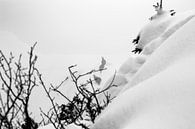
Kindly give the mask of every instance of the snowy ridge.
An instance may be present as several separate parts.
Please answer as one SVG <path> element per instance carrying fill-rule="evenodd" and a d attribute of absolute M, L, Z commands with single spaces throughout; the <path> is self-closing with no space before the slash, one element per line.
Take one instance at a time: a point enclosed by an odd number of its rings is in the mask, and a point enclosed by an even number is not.
<path fill-rule="evenodd" d="M 150 43 L 146 46 L 145 47 L 142 54 L 147 55 L 149 50 L 151 55 L 143 66 L 139 70 L 135 75 L 130 83 L 127 87 L 130 87 L 135 85 L 156 74 L 160 72 L 165 69 L 175 61 L 176 61 L 181 58 L 185 58 L 183 54 L 186 54 L 184 49 L 188 49 L 188 53 L 189 55 L 189 51 L 188 46 L 193 52 L 193 43 L 188 39 L 193 39 L 194 35 L 194 30 L 187 30 L 189 32 L 184 32 L 187 31 L 183 29 L 183 25 L 188 26 L 187 22 L 188 22 L 193 18 L 195 13 L 191 14 L 189 13 L 185 13 L 180 15 L 178 15 L 180 16 L 175 18 L 177 19 L 175 23 L 175 24 L 168 28 L 161 36 Z M 177 36 L 178 33 L 184 33 L 182 36 Z M 188 41 L 188 44 L 183 44 Z M 173 33 L 176 32 L 180 31 L 177 33 Z M 161 47 L 158 49 L 156 48 Z M 154 53 L 151 52 L 155 51 L 154 52 Z M 181 38 L 176 38 L 179 37 Z"/>
<path fill-rule="evenodd" d="M 194 55 L 186 59 L 182 59 L 181 61 L 174 65 L 168 68 L 164 71 L 157 75 L 147 80 L 143 83 L 138 84 L 137 86 L 130 89 L 125 92 L 116 98 L 113 102 L 97 121 L 93 129 L 166 129 L 194 129 L 195 125 L 194 126 L 195 119 L 194 117 L 195 113 L 194 109 L 195 105 L 194 94 L 195 89 L 193 76 L 195 76 L 195 71 L 191 71 L 191 69 L 195 64 L 195 60 Z M 185 76 L 190 73 L 191 77 Z M 187 69 L 181 69 L 185 67 Z M 174 76 L 174 79 L 170 78 Z"/>
<path fill-rule="evenodd" d="M 195 75 L 194 67 L 195 63 L 195 24 L 194 13 L 192 10 L 192 13 L 188 13 L 179 18 L 184 18 L 173 24 L 171 29 L 176 30 L 169 34 L 167 39 L 162 41 L 160 46 L 149 56 L 144 64 L 130 80 L 125 86 L 122 93 L 113 101 L 97 120 L 93 128 L 91 129 L 160 129 L 195 129 L 194 121 L 195 123 L 195 113 L 194 109 L 195 105 L 194 94 L 195 90 L 194 86 L 195 82 L 193 78 Z M 136 85 L 135 88 L 131 86 Z M 144 50 L 142 54 L 144 55 Z"/>
<path fill-rule="evenodd" d="M 110 93 L 114 96 L 118 95 L 114 101 L 109 105 L 97 119 L 92 129 L 195 129 L 195 110 L 194 112 L 195 104 L 194 96 L 195 88 L 195 82 L 194 78 L 195 74 L 194 68 L 195 64 L 195 21 L 194 17 L 195 11 L 193 10 L 188 12 L 171 17 L 164 17 L 162 24 L 157 25 L 166 25 L 163 30 L 151 39 L 151 41 L 144 42 L 141 46 L 143 46 L 143 52 L 139 55 L 134 57 L 130 57 L 119 69 L 116 74 L 114 84 L 118 84 L 118 87 L 111 89 Z M 52 129 L 51 125 L 40 129 Z M 105 85 L 106 86 L 109 84 L 113 77 L 113 75 Z M 100 95 L 98 99 L 102 99 Z M 150 29 L 146 31 L 153 31 Z M 78 128 L 73 126 L 72 128 Z"/>
<path fill-rule="evenodd" d="M 140 38 L 140 40 L 137 46 L 140 47 L 142 46 L 143 52 L 142 50 L 141 54 L 135 57 L 129 57 L 129 59 L 120 67 L 118 72 L 116 74 L 116 79 L 114 83 L 115 84 L 119 87 L 111 88 L 110 91 L 109 91 L 113 97 L 118 95 L 119 92 L 120 94 L 120 90 L 125 91 L 126 89 L 135 85 L 156 74 L 167 67 L 170 61 L 173 62 L 174 58 L 172 59 L 170 58 L 168 54 L 164 54 L 163 52 L 159 54 L 153 54 L 156 50 L 162 44 L 167 40 L 169 40 L 169 37 L 177 31 L 195 16 L 195 10 L 191 10 L 183 13 L 178 14 L 174 16 L 170 16 L 166 13 L 152 21 L 147 24 L 141 31 L 142 32 Z M 108 85 L 111 81 L 113 77 L 111 77 L 105 85 L 104 87 L 108 86 Z M 156 66 L 149 64 L 151 65 L 147 65 L 149 61 L 157 65 L 154 65 Z M 174 49 L 170 49 L 170 53 L 173 50 Z M 174 56 L 177 56 L 178 55 L 176 55 L 169 53 Z M 156 58 L 155 55 L 159 55 Z M 100 97 L 100 101 L 102 97 L 103 96 Z M 157 67 L 158 68 L 153 68 L 153 67 Z M 125 85 L 128 83 L 128 86 Z M 163 56 L 165 56 L 164 58 L 163 60 Z M 125 87 L 124 89 L 122 88 Z"/>

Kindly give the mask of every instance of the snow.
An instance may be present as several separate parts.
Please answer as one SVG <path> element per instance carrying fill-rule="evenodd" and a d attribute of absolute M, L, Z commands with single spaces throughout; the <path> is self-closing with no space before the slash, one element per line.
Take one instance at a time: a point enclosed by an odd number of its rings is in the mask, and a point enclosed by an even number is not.
<path fill-rule="evenodd" d="M 162 37 L 166 39 L 172 33 L 167 33 L 168 30 L 174 30 L 172 31 L 179 29 L 177 28 L 183 25 L 181 24 L 184 24 L 191 19 L 194 15 L 194 10 L 190 10 L 183 13 L 178 13 L 173 16 L 171 16 L 169 11 L 164 11 L 162 14 L 158 15 L 156 14 L 154 19 L 148 22 L 141 30 L 139 34 L 140 36 L 141 34 L 140 39 L 138 43 L 137 48 L 139 48 L 143 49 L 144 47 L 145 46 L 153 40 L 159 37 Z M 163 34 L 167 34 L 165 36 L 161 35 Z"/>
<path fill-rule="evenodd" d="M 148 56 L 145 62 L 129 80 L 120 94 L 116 98 L 99 117 L 96 122 L 92 129 L 158 129 L 195 129 L 194 121 L 195 123 L 195 109 L 194 111 L 195 103 L 195 88 L 194 86 L 195 82 L 194 78 L 195 74 L 194 68 L 195 64 L 195 24 L 194 13 L 187 13 L 181 17 L 172 25 L 172 29 L 174 33 L 170 33 L 165 41 L 163 40 L 158 48 L 155 48 L 155 51 Z M 130 63 L 129 67 L 131 66 L 132 62 Z M 126 63 L 125 66 L 129 66 Z M 130 69 L 126 69 L 127 71 Z"/>
<path fill-rule="evenodd" d="M 158 16 L 158 15 L 152 20 L 147 23 L 141 30 L 139 34 L 140 36 L 141 34 L 140 39 L 138 43 L 138 46 L 136 47 L 141 48 L 142 48 L 151 41 L 156 38 L 160 36 L 169 26 L 173 21 L 173 16 L 170 16 L 168 12 L 165 12 L 163 13 Z"/>
<path fill-rule="evenodd" d="M 118 95 L 115 99 L 102 113 L 97 119 L 92 129 L 155 129 L 195 129 L 195 109 L 194 111 L 195 103 L 195 88 L 194 86 L 195 82 L 194 78 L 195 74 L 194 68 L 195 64 L 195 27 L 194 10 L 188 12 L 172 17 L 163 17 L 166 19 L 161 19 L 157 26 L 152 24 L 153 28 L 148 30 L 142 30 L 146 35 L 148 31 L 152 32 L 152 29 L 160 28 L 159 32 L 155 37 L 152 33 L 148 35 L 150 40 L 146 40 L 142 39 L 143 42 L 141 46 L 144 50 L 140 55 L 128 58 L 126 62 L 122 65 L 116 73 L 114 84 L 118 84 L 119 86 L 109 91 L 113 96 Z M 112 80 L 113 76 L 112 75 L 103 88 L 105 88 Z M 52 129 L 52 127 L 44 127 L 40 129 Z"/>
<path fill-rule="evenodd" d="M 165 40 L 165 39 L 161 42 L 159 43 L 163 45 L 160 45 L 159 49 L 155 48 L 156 49 L 147 60 L 146 62 L 139 70 L 135 75 L 131 81 L 129 87 L 133 86 L 158 73 L 164 69 L 165 69 L 170 65 L 174 63 L 174 61 L 181 59 L 179 58 L 184 58 L 184 57 L 192 51 L 193 53 L 193 39 L 195 31 L 192 28 L 193 25 L 188 24 L 185 24 L 184 27 L 180 27 L 185 23 L 191 19 L 194 15 L 189 14 L 191 15 L 183 18 L 185 19 L 181 20 L 180 20 L 171 28 L 170 28 L 168 33 L 172 30 L 176 31 L 175 33 L 171 33 L 172 35 Z M 193 24 L 193 23 L 194 18 L 193 20 L 189 22 L 192 22 L 191 24 Z M 163 35 L 162 33 L 163 36 L 166 35 L 166 31 Z M 186 48 L 187 49 L 187 53 L 186 55 Z M 176 30 L 177 28 L 177 32 Z"/>
<path fill-rule="evenodd" d="M 147 55 L 152 53 L 157 48 L 170 36 L 182 26 L 194 17 L 195 13 L 194 14 L 195 10 L 190 10 L 192 11 L 186 11 L 188 12 L 181 13 L 173 17 L 173 16 L 169 18 L 168 19 L 165 23 L 167 24 L 164 24 L 169 26 L 163 28 L 167 28 L 163 33 L 162 32 L 160 36 L 153 40 L 147 45 L 142 49 L 144 49 L 142 53 L 143 54 Z M 166 19 L 168 18 L 164 18 Z M 162 26 L 161 24 L 160 26 Z"/>
<path fill-rule="evenodd" d="M 173 38 L 170 38 L 174 32 L 179 31 L 182 26 L 184 25 L 194 17 L 195 11 L 195 10 L 191 10 L 183 13 L 178 13 L 178 14 L 174 16 L 170 16 L 166 13 L 161 16 L 160 17 L 153 20 L 147 25 L 141 29 L 141 32 L 145 32 L 140 36 L 140 41 L 138 44 L 139 48 L 140 46 L 144 46 L 146 47 L 142 47 L 143 51 L 140 55 L 133 57 L 129 57 L 127 61 L 123 64 L 121 66 L 118 71 L 116 75 L 116 79 L 117 78 L 119 73 L 121 79 L 123 75 L 123 81 L 125 77 L 126 79 L 122 84 L 124 85 L 118 85 L 118 87 L 116 88 L 111 88 L 109 92 L 113 95 L 111 96 L 116 96 L 119 92 L 120 90 L 124 91 L 128 88 L 133 86 L 156 74 L 167 67 L 170 61 L 173 62 L 173 61 L 176 57 L 176 56 L 180 54 L 173 54 L 173 52 L 178 52 L 171 49 L 170 50 L 168 45 L 161 45 L 164 41 L 172 39 Z M 168 48 L 169 50 L 164 51 L 164 50 L 160 53 L 156 50 L 159 46 L 163 47 L 164 46 Z M 160 33 L 156 34 L 152 32 L 152 30 L 158 31 Z M 149 38 L 147 39 L 153 39 L 151 42 L 144 40 L 145 39 Z M 106 83 L 104 87 L 104 88 L 108 86 L 109 83 Z M 159 53 L 160 54 L 151 54 L 155 51 L 155 52 Z M 187 37 L 182 37 L 185 39 L 183 39 L 185 42 L 186 38 Z M 125 85 L 128 81 L 129 85 Z M 169 54 L 166 52 L 170 51 L 170 53 Z M 192 33 L 191 31 L 192 35 L 193 37 L 193 31 Z M 176 46 L 178 46 L 176 41 Z M 111 79 L 107 81 L 110 82 Z M 152 64 L 156 64 L 157 65 L 152 65 Z M 116 85 L 119 83 L 115 83 Z M 155 39 L 152 38 L 156 37 Z M 164 28 L 163 30 L 161 29 Z M 144 41 L 145 43 L 142 42 Z M 168 54 L 163 54 L 166 53 Z M 125 87 L 124 89 L 122 88 Z"/>
<path fill-rule="evenodd" d="M 183 59 L 179 62 L 166 69 L 166 70 L 155 76 L 126 91 L 115 99 L 107 109 L 97 121 L 93 129 L 155 129 L 192 129 L 195 127 L 194 123 L 195 121 L 194 117 L 195 113 L 194 108 L 195 104 L 194 93 L 195 89 L 194 84 L 195 82 L 193 78 L 195 75 L 195 71 L 191 71 L 195 64 L 195 60 L 194 55 L 185 59 Z"/>

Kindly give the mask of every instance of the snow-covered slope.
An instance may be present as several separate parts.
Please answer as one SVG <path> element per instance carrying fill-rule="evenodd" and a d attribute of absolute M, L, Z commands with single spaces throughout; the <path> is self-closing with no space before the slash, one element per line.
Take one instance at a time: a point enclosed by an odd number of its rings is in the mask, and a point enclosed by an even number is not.
<path fill-rule="evenodd" d="M 164 30 L 156 39 L 146 44 L 141 55 L 135 57 L 131 57 L 121 66 L 116 74 L 116 78 L 115 83 L 119 83 L 119 87 L 111 90 L 110 92 L 113 96 L 116 95 L 123 89 L 121 93 L 116 98 L 105 110 L 96 121 L 92 128 L 93 129 L 165 129 L 195 129 L 195 116 L 195 93 L 195 82 L 194 78 L 195 74 L 194 68 L 195 64 L 195 24 L 194 11 L 191 11 L 178 16 L 174 22 L 169 22 L 172 24 Z M 110 80 L 112 80 L 112 76 Z"/>
<path fill-rule="evenodd" d="M 193 23 L 194 19 L 192 20 L 191 20 L 194 16 L 195 13 L 190 15 L 190 13 L 185 15 L 182 14 L 183 18 L 179 17 L 180 20 L 176 21 L 175 25 L 173 25 L 164 33 L 160 37 L 161 41 L 157 38 L 158 41 L 156 43 L 152 42 L 148 45 L 148 49 L 150 49 L 154 51 L 144 64 L 134 76 L 131 81 L 125 89 L 131 87 L 160 72 L 165 69 L 170 65 L 172 65 L 176 61 L 182 58 L 186 58 L 184 57 L 194 51 L 193 47 L 194 45 L 193 41 L 194 42 L 193 38 L 195 35 L 195 30 L 192 28 L 194 27 Z M 143 53 L 145 56 L 145 49 L 144 47 Z M 191 24 L 185 24 L 189 22 L 191 22 Z M 157 46 L 154 45 L 158 44 Z M 147 45 L 146 48 L 147 50 Z M 159 44 L 159 48 L 158 47 Z"/>
<path fill-rule="evenodd" d="M 195 122 L 195 93 L 195 81 L 193 77 L 195 76 L 195 71 L 191 69 L 195 66 L 195 56 L 190 56 L 186 59 L 183 59 L 178 62 L 159 74 L 128 90 L 119 96 L 118 96 L 97 121 L 93 129 L 195 129 L 194 121 Z"/>
<path fill-rule="evenodd" d="M 178 13 L 178 14 L 174 16 L 170 16 L 166 14 L 162 16 L 160 16 L 154 20 L 150 22 L 144 27 L 141 30 L 140 41 L 139 41 L 137 46 L 135 47 L 141 47 L 143 50 L 140 55 L 139 55 L 135 57 L 129 57 L 129 59 L 120 67 L 118 72 L 116 74 L 116 80 L 118 81 L 113 82 L 119 87 L 111 88 L 109 92 L 114 96 L 118 95 L 118 94 L 122 88 L 124 92 L 127 88 L 128 88 L 133 86 L 153 76 L 161 71 L 167 68 L 170 62 L 172 64 L 174 59 L 182 57 L 181 54 L 174 54 L 174 52 L 178 52 L 180 51 L 172 50 L 177 48 L 177 41 L 176 44 L 176 48 L 172 48 L 168 50 L 156 50 L 160 46 L 162 47 L 165 46 L 165 49 L 171 47 L 167 45 L 161 45 L 162 44 L 166 41 L 172 40 L 172 36 L 175 32 L 180 31 L 181 31 L 182 26 L 189 22 L 195 15 L 195 10 L 190 10 L 192 11 L 187 11 L 183 13 Z M 112 76 L 105 85 L 104 87 L 108 86 L 112 79 Z M 184 36 L 183 38 L 185 42 L 187 40 L 186 36 L 190 36 L 188 35 L 183 35 Z M 160 32 L 155 34 L 152 30 L 156 31 Z M 150 39 L 150 43 L 149 40 L 143 40 L 146 39 Z M 193 32 L 190 32 L 192 35 L 193 36 Z M 159 54 L 154 54 L 157 52 Z M 183 48 L 185 47 L 181 47 L 179 48 Z M 154 25 L 151 24 L 156 24 Z"/>
<path fill-rule="evenodd" d="M 170 35 L 168 39 L 163 42 L 146 60 L 134 76 L 126 85 L 124 90 L 107 108 L 97 120 L 93 128 L 91 129 L 194 129 L 195 127 L 194 123 L 195 123 L 195 93 L 195 81 L 193 77 L 195 76 L 194 65 L 195 67 L 195 20 L 193 17 L 174 33 Z M 135 88 L 131 86 L 136 85 Z"/>

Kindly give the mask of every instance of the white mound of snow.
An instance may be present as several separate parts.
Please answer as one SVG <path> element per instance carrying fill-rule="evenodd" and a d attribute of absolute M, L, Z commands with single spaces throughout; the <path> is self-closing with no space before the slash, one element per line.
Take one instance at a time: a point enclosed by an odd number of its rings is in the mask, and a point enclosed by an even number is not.
<path fill-rule="evenodd" d="M 195 98 L 195 86 L 194 88 L 195 82 L 194 78 L 195 74 L 194 68 L 195 64 L 195 20 L 192 14 L 187 15 L 192 17 L 192 19 L 178 27 L 176 32 L 169 35 L 167 40 L 166 40 L 149 56 L 145 62 L 136 73 L 129 81 L 126 85 L 121 94 L 119 94 L 116 98 L 99 117 L 96 122 L 92 129 L 160 129 L 195 129 Z M 135 87 L 131 87 L 135 85 Z"/>
<path fill-rule="evenodd" d="M 111 103 L 107 109 L 97 121 L 93 129 L 155 129 L 195 129 L 194 121 L 195 123 L 195 109 L 194 111 L 195 103 L 195 86 L 194 88 L 195 81 L 193 77 L 195 76 L 195 71 L 191 71 L 195 64 L 195 60 L 194 56 L 191 56 L 186 59 L 182 59 L 176 64 L 168 68 L 164 71 L 157 75 L 130 89 L 129 89 L 119 96 Z"/>
<path fill-rule="evenodd" d="M 194 18 L 191 22 L 190 20 L 195 16 L 190 14 L 191 15 L 185 16 L 183 20 L 180 20 L 173 25 L 173 27 L 168 30 L 169 32 L 165 32 L 165 33 L 161 35 L 167 35 L 166 38 L 167 39 L 160 42 L 162 45 L 159 46 L 159 49 L 154 50 L 154 51 L 144 64 L 135 75 L 130 83 L 125 89 L 133 86 L 151 77 L 165 69 L 170 65 L 171 65 L 181 58 L 183 58 L 188 55 L 192 52 L 194 51 L 194 40 L 195 30 L 192 29 Z M 190 24 L 184 24 L 188 22 L 189 21 L 192 23 Z M 172 31 L 173 32 L 169 35 L 166 34 Z"/>
<path fill-rule="evenodd" d="M 183 13 L 180 13 L 174 16 L 170 16 L 166 15 L 156 19 L 147 24 L 141 31 L 142 32 L 140 36 L 140 42 L 138 42 L 138 46 L 142 46 L 143 51 L 140 55 L 133 57 L 129 57 L 127 61 L 120 67 L 118 73 L 117 71 L 116 77 L 118 80 L 118 76 L 119 74 L 121 79 L 120 82 L 121 86 L 119 84 L 117 88 L 111 88 L 109 92 L 112 96 L 116 96 L 122 88 L 123 90 L 122 91 L 139 83 L 152 76 L 153 76 L 162 70 L 166 68 L 169 64 L 169 62 L 173 62 L 173 61 L 177 56 L 180 57 L 179 54 L 172 54 L 177 51 L 172 51 L 172 49 L 168 50 L 171 52 L 169 54 L 165 54 L 164 51 L 158 51 L 156 52 L 160 54 L 153 54 L 159 46 L 164 47 L 162 46 L 168 47 L 170 46 L 165 45 L 160 45 L 162 44 L 167 40 L 171 40 L 171 35 L 180 30 L 180 28 L 192 19 L 195 15 L 195 10 L 191 10 Z M 154 36 L 152 31 L 154 30 L 160 32 Z M 150 41 L 152 42 L 146 41 L 144 40 L 144 38 L 154 39 Z M 106 83 L 104 87 L 104 88 L 107 87 L 109 83 Z M 186 41 L 186 37 L 182 37 L 185 38 L 182 40 Z M 116 86 L 118 84 L 116 80 L 115 82 Z M 108 81 L 112 80 L 112 76 Z M 193 32 L 190 32 L 192 35 L 193 36 Z M 148 43 L 144 43 L 143 41 L 147 42 Z M 146 35 L 147 31 L 149 33 Z M 129 82 L 128 85 L 127 84 L 126 86 L 127 82 Z M 183 48 L 185 47 L 181 47 L 179 48 Z M 154 25 L 151 24 L 156 24 Z M 123 83 L 121 82 L 124 81 Z"/>
<path fill-rule="evenodd" d="M 194 78 L 195 74 L 194 68 L 195 64 L 195 27 L 194 10 L 177 16 L 170 21 L 160 34 L 151 41 L 144 44 L 143 52 L 138 56 L 129 58 L 119 69 L 116 74 L 114 84 L 118 84 L 119 86 L 109 92 L 114 96 L 118 94 L 123 89 L 121 93 L 116 98 L 97 119 L 92 129 L 164 129 L 195 129 L 195 115 L 195 93 L 195 82 Z M 40 128 L 41 129 L 53 129 L 52 125 Z M 113 76 L 110 77 L 104 88 L 112 81 Z"/>

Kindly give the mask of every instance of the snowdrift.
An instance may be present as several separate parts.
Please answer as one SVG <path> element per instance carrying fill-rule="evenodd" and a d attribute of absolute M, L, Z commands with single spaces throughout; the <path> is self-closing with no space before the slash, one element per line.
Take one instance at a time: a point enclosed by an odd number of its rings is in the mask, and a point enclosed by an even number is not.
<path fill-rule="evenodd" d="M 91 129 L 194 129 L 195 127 L 194 122 L 195 124 L 195 86 L 195 81 L 193 77 L 195 76 L 195 72 L 194 68 L 195 64 L 195 20 L 192 15 L 191 19 L 187 22 L 174 33 L 169 36 L 146 60 L 144 64 L 140 68 L 134 76 L 125 86 L 122 93 L 117 96 L 117 97 L 107 108 L 97 120 L 93 128 Z"/>
<path fill-rule="evenodd" d="M 195 19 L 191 20 L 195 15 L 195 11 L 189 11 L 186 13 L 182 13 L 175 17 L 169 28 L 163 33 L 162 33 L 160 37 L 154 40 L 146 46 L 143 50 L 143 55 L 145 55 L 149 56 L 144 64 L 138 71 L 134 76 L 131 81 L 125 89 L 126 89 L 135 85 L 155 75 L 168 67 L 173 64 L 177 62 L 180 58 L 184 58 L 192 52 L 194 52 L 194 40 L 195 32 L 192 27 L 186 27 L 188 26 L 192 26 L 194 25 L 185 24 L 191 21 L 191 22 Z M 146 55 L 146 51 L 150 51 L 148 50 L 153 51 L 153 53 L 149 53 L 152 55 L 147 55 L 148 53 Z"/>
<path fill-rule="evenodd" d="M 168 45 L 161 45 L 167 40 L 171 40 L 172 34 L 173 34 L 182 28 L 182 26 L 189 22 L 195 15 L 195 10 L 191 10 L 183 13 L 178 13 L 177 15 L 173 16 L 168 15 L 169 12 L 167 11 L 163 14 L 158 17 L 154 20 L 153 21 L 149 21 L 141 30 L 139 34 L 140 38 L 140 39 L 136 47 L 141 47 L 143 50 L 140 55 L 136 56 L 133 56 L 129 57 L 127 61 L 122 64 L 116 74 L 114 84 L 118 86 L 117 87 L 111 88 L 109 92 L 110 93 L 112 97 L 117 96 L 121 91 L 122 89 L 122 92 L 131 87 L 151 77 L 165 69 L 169 66 L 169 63 L 173 64 L 172 63 L 178 58 L 176 57 L 182 54 L 176 54 L 177 51 L 173 51 L 175 46 L 172 46 L 173 48 L 168 50 L 159 51 L 157 47 L 162 47 L 164 46 L 168 48 L 171 47 Z M 104 86 L 104 88 L 105 88 L 109 85 L 113 78 L 113 75 L 107 82 Z M 102 100 L 104 96 L 100 96 L 99 99 Z M 178 47 L 177 43 L 176 41 L 176 47 Z M 170 53 L 164 53 L 165 51 Z M 154 54 L 152 53 L 157 53 L 158 54 Z M 193 32 L 192 35 L 193 37 Z M 186 38 L 185 36 L 184 39 Z"/>
<path fill-rule="evenodd" d="M 195 94 L 194 96 L 195 89 L 194 85 L 195 83 L 194 79 L 195 73 L 192 69 L 195 64 L 195 59 L 193 55 L 187 58 L 180 60 L 178 63 L 171 66 L 164 71 L 159 74 L 128 90 L 116 98 L 116 99 L 107 109 L 97 121 L 93 129 L 195 129 L 194 121 L 195 123 L 195 109 L 194 111 L 195 103 Z"/>
<path fill-rule="evenodd" d="M 116 79 L 114 83 L 118 84 L 119 86 L 109 92 L 114 96 L 118 95 L 116 98 L 97 119 L 92 129 L 195 129 L 195 93 L 195 78 L 194 80 L 195 72 L 194 68 L 195 64 L 195 24 L 194 11 L 191 11 L 178 16 L 171 21 L 168 19 L 169 23 L 169 27 L 166 27 L 158 37 L 149 43 L 145 44 L 143 51 L 138 57 L 131 57 L 121 66 L 116 74 Z M 40 129 L 52 129 L 51 125 L 47 126 Z M 108 85 L 113 76 L 107 83 Z M 69 127 L 73 129 L 77 127 Z"/>

